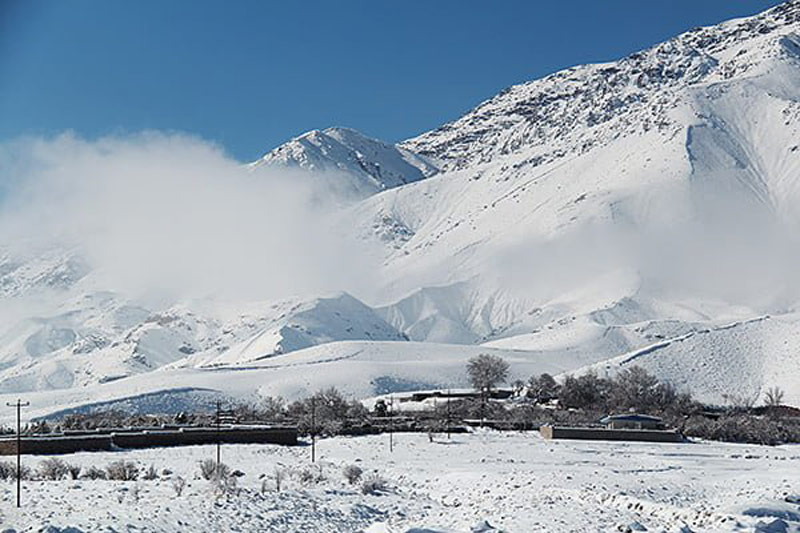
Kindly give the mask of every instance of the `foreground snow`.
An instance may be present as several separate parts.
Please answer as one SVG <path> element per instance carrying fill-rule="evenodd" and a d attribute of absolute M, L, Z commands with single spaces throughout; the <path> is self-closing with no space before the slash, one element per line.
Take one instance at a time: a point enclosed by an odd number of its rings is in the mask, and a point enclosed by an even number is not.
<path fill-rule="evenodd" d="M 800 531 L 800 506 L 784 502 L 785 495 L 800 493 L 800 447 L 767 447 L 709 443 L 665 444 L 544 441 L 536 433 L 479 433 L 438 438 L 431 444 L 426 435 L 396 434 L 394 453 L 388 451 L 388 435 L 321 440 L 317 449 L 319 460 L 312 471 L 323 473 L 324 481 L 301 483 L 298 475 L 288 476 L 280 493 L 275 492 L 274 474 L 277 468 L 297 471 L 309 467 L 310 448 L 249 445 L 223 447 L 223 461 L 246 474 L 240 478 L 238 494 L 215 497 L 208 482 L 199 478 L 197 461 L 214 456 L 213 446 L 109 453 L 83 453 L 65 458 L 73 463 L 102 466 L 121 458 L 175 472 L 150 482 L 78 481 L 26 482 L 22 513 L 13 511 L 13 484 L 0 484 L 0 527 L 32 531 L 120 531 L 336 531 L 403 532 L 418 528 L 427 531 L 469 531 L 482 521 L 504 531 L 610 531 L 642 526 L 650 531 L 755 531 L 782 516 L 789 531 Z M 389 492 L 366 496 L 342 478 L 343 465 L 359 464 L 366 475 L 375 470 L 391 484 Z M 176 497 L 170 478 L 180 475 L 189 481 L 182 495 Z M 43 458 L 26 458 L 26 463 L 33 466 Z M 262 476 L 266 476 L 266 491 L 262 493 Z"/>

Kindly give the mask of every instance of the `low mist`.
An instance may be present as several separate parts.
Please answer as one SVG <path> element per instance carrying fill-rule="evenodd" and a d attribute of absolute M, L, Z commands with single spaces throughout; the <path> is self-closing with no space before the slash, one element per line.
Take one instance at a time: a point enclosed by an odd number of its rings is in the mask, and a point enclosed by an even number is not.
<path fill-rule="evenodd" d="M 580 223 L 559 233 L 556 239 L 530 240 L 498 252 L 490 269 L 502 287 L 536 302 L 543 303 L 577 294 L 580 301 L 596 303 L 605 298 L 618 298 L 627 294 L 689 304 L 703 301 L 742 306 L 761 313 L 794 311 L 800 298 L 800 234 L 794 221 L 782 218 L 774 207 L 737 192 L 705 189 L 690 183 L 683 183 L 671 189 L 626 197 L 615 203 L 617 216 Z M 587 290 L 598 299 L 586 299 Z"/>
<path fill-rule="evenodd" d="M 144 133 L 136 135 L 85 140 L 69 134 L 47 139 L 37 138 L 20 140 L 0 146 L 0 244 L 9 246 L 13 254 L 31 255 L 55 246 L 79 252 L 93 269 L 98 288 L 116 289 L 131 295 L 182 298 L 211 296 L 252 300 L 281 298 L 293 295 L 317 295 L 339 290 L 360 291 L 369 285 L 371 270 L 365 246 L 336 229 L 336 209 L 349 200 L 326 185 L 326 177 L 278 169 L 250 169 L 227 156 L 218 146 L 196 138 L 178 134 Z"/>

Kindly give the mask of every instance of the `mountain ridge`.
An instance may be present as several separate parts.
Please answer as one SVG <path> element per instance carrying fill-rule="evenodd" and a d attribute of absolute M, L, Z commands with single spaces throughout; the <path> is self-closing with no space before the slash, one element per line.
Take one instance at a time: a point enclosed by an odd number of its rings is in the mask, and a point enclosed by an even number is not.
<path fill-rule="evenodd" d="M 248 166 L 253 169 L 268 166 L 283 166 L 313 172 L 328 172 L 341 174 L 345 182 L 345 190 L 356 197 L 363 197 L 381 191 L 424 179 L 438 172 L 437 168 L 424 158 L 406 149 L 368 137 L 350 128 L 333 127 L 322 130 L 311 130 L 277 147 Z"/>

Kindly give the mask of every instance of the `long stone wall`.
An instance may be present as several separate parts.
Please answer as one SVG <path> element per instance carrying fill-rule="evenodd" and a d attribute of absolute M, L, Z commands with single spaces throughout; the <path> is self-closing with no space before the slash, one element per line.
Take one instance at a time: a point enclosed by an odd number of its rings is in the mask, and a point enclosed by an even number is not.
<path fill-rule="evenodd" d="M 121 448 L 126 449 L 213 444 L 219 442 L 227 444 L 237 443 L 293 445 L 297 444 L 297 429 L 293 427 L 271 427 L 267 428 L 249 427 L 245 428 L 227 427 L 218 431 L 214 428 L 188 428 L 134 431 L 128 430 L 104 432 L 87 432 L 76 435 L 55 435 L 22 437 L 21 442 L 21 453 L 30 455 L 63 454 L 85 451 L 109 451 Z M 17 442 L 15 437 L 0 439 L 0 455 L 15 455 L 17 451 Z"/>
<path fill-rule="evenodd" d="M 629 430 L 625 429 L 613 430 L 601 428 L 583 428 L 548 426 L 540 426 L 540 434 L 546 439 L 566 439 L 589 440 L 630 441 L 673 442 L 683 442 L 684 438 L 680 433 L 673 431 L 651 430 Z"/>

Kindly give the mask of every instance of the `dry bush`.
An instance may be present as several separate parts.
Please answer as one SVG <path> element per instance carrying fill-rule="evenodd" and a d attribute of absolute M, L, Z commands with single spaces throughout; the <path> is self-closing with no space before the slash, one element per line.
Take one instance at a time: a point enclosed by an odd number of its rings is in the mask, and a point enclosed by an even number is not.
<path fill-rule="evenodd" d="M 80 479 L 79 478 L 81 472 L 81 468 L 80 465 L 70 464 L 67 465 L 69 479 L 74 480 Z"/>
<path fill-rule="evenodd" d="M 211 482 L 213 493 L 218 497 L 238 494 L 238 485 L 236 477 L 228 474 L 222 475 L 221 470 L 219 475 L 212 477 Z"/>
<path fill-rule="evenodd" d="M 343 470 L 343 475 L 350 485 L 354 485 L 360 480 L 363 470 L 359 466 L 355 465 L 346 465 Z"/>
<path fill-rule="evenodd" d="M 30 480 L 34 479 L 34 477 L 32 469 L 26 465 L 22 464 L 20 468 L 20 472 L 19 472 L 21 480 Z M 10 475 L 9 479 L 13 480 L 17 480 L 17 472 L 16 465 L 14 465 Z"/>
<path fill-rule="evenodd" d="M 684 434 L 688 436 L 721 441 L 770 445 L 800 442 L 800 425 L 788 423 L 767 417 L 735 413 L 726 415 L 715 420 L 698 416 L 690 417 L 684 425 Z"/>
<path fill-rule="evenodd" d="M 11 462 L 5 461 L 0 461 L 0 480 L 4 480 L 14 479 L 16 470 L 16 465 Z"/>
<path fill-rule="evenodd" d="M 185 489 L 187 483 L 184 478 L 180 476 L 176 476 L 172 482 L 172 486 L 176 496 L 180 497 Z"/>
<path fill-rule="evenodd" d="M 135 481 L 139 475 L 139 471 L 136 464 L 129 461 L 119 460 L 111 463 L 106 467 L 107 479 L 118 481 Z"/>
<path fill-rule="evenodd" d="M 330 436 L 341 434 L 353 426 L 357 426 L 366 422 L 369 414 L 367 410 L 360 402 L 353 400 L 348 400 L 341 392 L 334 388 L 330 388 L 316 392 L 312 397 L 295 401 L 288 406 L 286 412 L 288 417 L 296 422 L 300 433 L 306 435 L 312 434 Z M 314 423 L 312 428 L 312 419 Z"/>
<path fill-rule="evenodd" d="M 105 471 L 93 465 L 83 469 L 80 478 L 83 479 L 98 480 L 103 480 L 107 479 L 107 475 Z"/>
<path fill-rule="evenodd" d="M 782 404 L 785 394 L 783 390 L 776 386 L 769 389 L 764 393 L 765 399 L 765 403 L 767 406 L 774 407 L 780 406 Z"/>
<path fill-rule="evenodd" d="M 202 478 L 209 481 L 218 478 L 222 477 L 222 478 L 230 476 L 231 469 L 224 463 L 220 462 L 219 465 L 214 459 L 206 459 L 200 462 L 200 471 Z"/>
<path fill-rule="evenodd" d="M 58 458 L 50 458 L 43 461 L 39 464 L 38 473 L 39 477 L 44 480 L 50 480 L 52 481 L 64 479 L 69 475 L 70 467 L 66 462 Z"/>
<path fill-rule="evenodd" d="M 148 468 L 142 475 L 142 479 L 147 481 L 151 481 L 156 479 L 158 478 L 158 474 L 154 466 L 154 465 L 151 464 Z"/>
<path fill-rule="evenodd" d="M 389 488 L 388 482 L 378 474 L 374 473 L 364 479 L 361 484 L 361 493 L 367 495 L 376 495 L 387 492 Z"/>
<path fill-rule="evenodd" d="M 297 478 L 302 485 L 316 485 L 325 481 L 325 477 L 322 471 L 322 466 L 317 467 L 309 467 L 296 471 Z"/>

